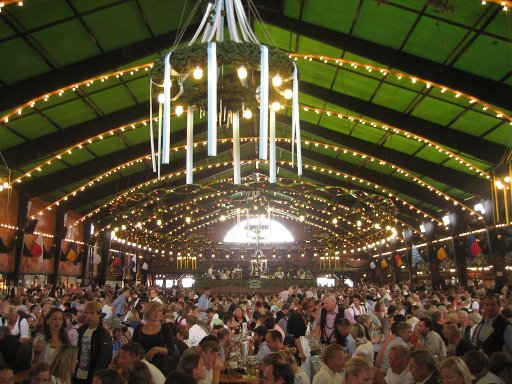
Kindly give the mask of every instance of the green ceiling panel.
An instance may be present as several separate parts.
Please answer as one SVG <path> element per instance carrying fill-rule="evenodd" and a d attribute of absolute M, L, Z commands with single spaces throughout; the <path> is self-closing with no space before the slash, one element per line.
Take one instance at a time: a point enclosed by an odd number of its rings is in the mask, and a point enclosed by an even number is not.
<path fill-rule="evenodd" d="M 454 105 L 439 101 L 431 97 L 424 97 L 420 103 L 416 105 L 411 114 L 413 116 L 442 125 L 447 125 L 451 121 L 459 114 L 463 111 L 463 108 Z M 428 137 L 428 132 L 424 135 Z"/>
<path fill-rule="evenodd" d="M 97 117 L 95 113 L 80 99 L 76 99 L 76 100 L 45 110 L 45 115 L 49 117 L 53 121 L 61 127 L 66 128 Z"/>
<path fill-rule="evenodd" d="M 431 146 L 425 145 L 419 152 L 414 155 L 417 157 L 438 164 L 439 164 L 445 161 L 448 157 L 444 152 L 439 152 L 438 150 Z"/>
<path fill-rule="evenodd" d="M 372 143 L 378 143 L 382 139 L 385 134 L 383 130 L 376 128 L 366 124 L 358 124 L 352 134 L 353 137 L 359 138 Z"/>
<path fill-rule="evenodd" d="M 81 149 L 77 149 L 73 150 L 72 154 L 70 155 L 67 154 L 63 156 L 63 160 L 65 160 L 65 162 L 71 166 L 77 165 L 83 163 L 87 161 L 93 160 L 96 158 L 90 151 L 86 149 L 88 147 L 85 147 Z"/>
<path fill-rule="evenodd" d="M 346 119 L 341 119 L 332 116 L 328 117 L 324 115 L 321 120 L 321 126 L 334 131 L 342 133 L 346 135 L 350 134 L 351 128 L 353 123 L 350 122 Z M 323 140 L 322 138 L 318 140 Z M 339 143 L 340 145 L 343 143 Z"/>
<path fill-rule="evenodd" d="M 417 93 L 405 90 L 389 84 L 383 83 L 375 96 L 372 101 L 375 103 L 397 111 L 404 111 L 412 102 L 417 96 Z"/>
<path fill-rule="evenodd" d="M 507 52 L 507 48 L 510 48 L 510 42 L 498 40 L 485 36 L 480 35 L 471 45 L 457 61 L 454 66 L 455 67 L 471 73 L 478 74 L 484 77 L 492 79 L 497 81 L 506 75 L 510 72 L 510 67 L 503 66 L 503 67 L 496 66 L 496 62 L 510 63 L 510 52 Z"/>
<path fill-rule="evenodd" d="M 330 88 L 333 80 L 333 78 L 336 72 L 335 68 L 326 66 L 318 62 L 312 61 L 312 62 L 301 60 L 299 66 L 300 74 L 300 78 L 302 81 L 314 83 L 316 85 L 324 87 L 328 89 Z"/>
<path fill-rule="evenodd" d="M 139 103 L 149 100 L 149 75 L 141 78 L 133 80 L 126 84 Z"/>
<path fill-rule="evenodd" d="M 489 34 L 496 35 L 507 41 L 510 39 L 509 32 L 509 22 L 510 10 L 507 12 L 501 12 L 497 17 L 492 20 L 485 30 L 486 33 Z M 494 6 L 490 4 L 489 6 Z"/>
<path fill-rule="evenodd" d="M 12 7 L 9 11 L 23 27 L 26 30 L 31 30 L 43 27 L 48 24 L 56 23 L 63 20 L 74 16 L 72 9 L 68 6 L 64 0 L 53 0 L 51 7 L 51 12 L 48 11 L 48 1 L 39 1 L 35 2 L 25 9 Z"/>
<path fill-rule="evenodd" d="M 365 168 L 388 175 L 395 171 L 394 169 L 393 169 L 389 166 L 385 164 L 380 164 L 379 161 L 368 161 L 368 162 L 365 166 Z"/>
<path fill-rule="evenodd" d="M 509 145 L 509 147 L 512 143 L 512 128 L 510 125 L 504 124 L 501 129 L 498 129 L 494 130 L 488 134 L 484 137 L 487 140 L 504 145 Z"/>
<path fill-rule="evenodd" d="M 34 139 L 57 131 L 57 128 L 50 123 L 46 120 L 40 115 L 36 114 L 31 114 L 21 119 L 17 119 L 10 122 L 9 125 L 11 128 L 23 136 L 30 139 Z"/>
<path fill-rule="evenodd" d="M 340 32 L 349 33 L 358 5 L 355 1 L 344 2 L 340 4 L 339 0 L 316 0 L 314 1 L 308 1 L 304 2 L 303 19 L 304 21 Z M 285 7 L 285 15 L 288 11 L 286 5 L 291 2 L 287 0 Z"/>
<path fill-rule="evenodd" d="M 74 20 L 55 25 L 55 26 L 38 31 L 33 34 L 34 38 L 41 44 L 42 44 L 53 60 L 57 62 L 59 66 L 64 66 L 99 54 L 100 52 L 91 40 L 86 31 L 79 21 Z M 80 49 L 76 49 L 79 45 Z"/>
<path fill-rule="evenodd" d="M 147 171 L 148 169 L 145 163 L 140 162 L 126 167 L 120 170 L 119 173 L 124 177 L 131 175 L 135 173 L 143 171 Z"/>
<path fill-rule="evenodd" d="M 116 3 L 119 1 L 115 0 L 97 0 L 93 1 L 87 0 L 71 0 L 72 3 L 77 10 L 78 12 L 82 13 L 94 11 L 98 11 L 97 10 Z"/>
<path fill-rule="evenodd" d="M 66 164 L 61 161 L 54 160 L 51 165 L 42 167 L 41 171 L 37 171 L 33 172 L 34 177 L 39 177 L 65 169 L 69 168 Z M 33 169 L 42 165 L 46 161 L 50 158 L 45 158 L 43 162 L 39 158 L 37 162 L 32 162 L 20 168 L 23 170 L 23 173 L 29 172 Z"/>
<path fill-rule="evenodd" d="M 20 137 L 13 132 L 12 132 L 4 127 L 0 127 L 0 138 L 1 136 L 0 145 L 0 150 L 6 149 L 22 143 L 26 141 Z"/>
<path fill-rule="evenodd" d="M 500 122 L 500 120 L 496 118 L 493 118 L 472 110 L 468 110 L 458 119 L 451 125 L 451 128 L 479 137 Z"/>
<path fill-rule="evenodd" d="M 118 110 L 124 109 L 134 104 L 133 99 L 127 90 L 122 86 L 118 86 L 118 87 L 110 89 L 107 91 L 92 95 L 89 98 L 97 105 L 101 106 L 102 112 L 106 114 L 114 112 Z"/>
<path fill-rule="evenodd" d="M 118 137 L 113 136 L 107 137 L 105 139 L 94 142 L 86 147 L 97 156 L 103 156 L 112 152 L 118 151 L 126 148 L 124 144 Z"/>
<path fill-rule="evenodd" d="M 373 94 L 375 90 L 378 85 L 378 81 L 345 71 L 340 71 L 337 76 L 336 81 L 333 87 L 333 90 L 340 93 L 349 95 L 354 96 L 363 100 L 369 100 Z"/>
<path fill-rule="evenodd" d="M 255 22 L 255 26 L 254 31 L 257 37 L 263 41 L 267 40 L 266 37 L 268 32 L 272 38 L 271 41 L 272 44 L 281 49 L 287 51 L 295 51 L 296 39 L 296 34 L 278 27 L 272 25 L 266 24 L 263 25 L 259 22 Z"/>
<path fill-rule="evenodd" d="M 148 146 L 148 153 L 150 149 L 150 145 L 148 139 L 150 134 L 150 130 L 149 123 L 147 126 L 133 130 L 128 130 L 122 134 L 122 137 L 128 141 L 132 145 L 141 144 L 139 143 L 147 142 Z M 154 128 L 154 132 L 157 132 L 158 127 L 155 123 Z M 156 142 L 157 138 L 155 133 L 155 145 L 157 145 Z"/>
<path fill-rule="evenodd" d="M 466 32 L 465 29 L 444 23 L 431 18 L 423 17 L 416 27 L 413 33 L 408 40 L 404 48 L 404 52 L 431 60 L 443 63 L 448 57 L 450 53 L 464 36 Z"/>
<path fill-rule="evenodd" d="M 42 73 L 50 70 L 49 66 L 41 60 L 36 52 L 20 38 L 8 41 L 0 44 L 0 57 L 2 58 L 0 61 L 0 80 L 7 85 L 12 84 L 16 82 Z"/>
<path fill-rule="evenodd" d="M 415 152 L 420 148 L 422 144 L 414 140 L 398 135 L 391 135 L 389 139 L 383 145 L 388 148 L 392 148 L 401 152 L 411 154 Z"/>
<path fill-rule="evenodd" d="M 105 11 L 87 15 L 83 17 L 84 21 L 89 27 L 103 50 L 108 51 L 139 41 L 149 38 L 150 34 L 140 15 L 136 3 L 130 2 L 113 7 L 103 10 Z"/>
<path fill-rule="evenodd" d="M 7 40 L 11 37 L 16 39 L 16 35 L 12 28 L 8 26 L 8 25 L 4 23 L 0 23 L 0 40 Z"/>
<path fill-rule="evenodd" d="M 407 35 L 417 16 L 414 13 L 401 11 L 397 8 L 389 6 L 384 6 L 375 1 L 363 2 L 353 34 L 357 37 L 372 41 L 391 48 L 398 49 Z"/>
<path fill-rule="evenodd" d="M 176 30 L 179 26 L 183 27 L 183 22 L 191 12 L 196 2 L 184 0 L 173 1 L 171 5 L 169 1 L 140 0 L 142 10 L 147 17 L 149 25 L 155 35 L 159 35 L 172 30 Z M 191 24 L 199 23 L 202 13 L 197 11 L 191 20 Z M 169 41 L 169 49 L 173 45 L 174 41 Z"/>
<path fill-rule="evenodd" d="M 300 36 L 299 41 L 299 52 L 333 57 L 340 57 L 342 52 L 340 49 L 331 46 L 321 42 L 302 36 Z M 309 61 L 305 59 L 300 60 L 299 58 L 299 63 L 304 62 Z"/>

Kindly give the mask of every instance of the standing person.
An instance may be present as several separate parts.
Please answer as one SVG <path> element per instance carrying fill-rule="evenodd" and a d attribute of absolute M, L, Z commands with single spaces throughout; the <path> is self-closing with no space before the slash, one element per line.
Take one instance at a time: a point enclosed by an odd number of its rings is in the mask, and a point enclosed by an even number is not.
<path fill-rule="evenodd" d="M 124 317 L 126 314 L 126 309 L 128 305 L 128 299 L 130 296 L 130 291 L 129 287 L 124 287 L 121 293 L 117 297 L 112 304 L 113 308 L 114 308 L 115 314 L 118 317 Z"/>
<path fill-rule="evenodd" d="M 203 319 L 206 318 L 206 310 L 210 308 L 211 308 L 210 297 L 211 293 L 211 289 L 209 287 L 205 287 L 202 294 L 199 298 L 197 304 L 200 314 L 200 315 Z"/>
<path fill-rule="evenodd" d="M 160 299 L 158 295 L 159 293 L 157 288 L 156 287 L 152 287 L 149 291 L 149 301 L 152 302 L 156 302 L 160 304 L 162 304 L 162 300 Z"/>
<path fill-rule="evenodd" d="M 288 333 L 294 337 L 295 345 L 296 350 L 297 348 L 298 355 L 301 361 L 305 361 L 307 357 L 303 348 L 301 340 L 301 337 L 305 336 L 308 328 L 308 318 L 315 308 L 315 301 L 312 299 L 303 299 L 301 303 L 290 317 L 287 324 L 287 329 Z"/>
<path fill-rule="evenodd" d="M 442 384 L 472 384 L 472 376 L 467 367 L 462 359 L 456 356 L 451 356 L 441 362 L 440 367 L 439 365 L 440 376 Z"/>
<path fill-rule="evenodd" d="M 141 325 L 134 330 L 132 341 L 140 343 L 143 347 L 146 353 L 146 359 L 157 367 L 165 376 L 168 372 L 167 361 L 166 355 L 170 355 L 174 353 L 173 333 L 169 325 L 161 322 L 162 316 L 162 305 L 154 301 L 150 301 L 144 305 L 143 311 L 146 323 Z"/>
<path fill-rule="evenodd" d="M 71 384 L 72 380 L 72 375 L 75 369 L 78 353 L 78 348 L 69 344 L 63 344 L 59 349 L 51 365 L 52 384 Z"/>
<path fill-rule="evenodd" d="M 485 353 L 489 358 L 495 352 L 502 352 L 505 346 L 510 350 L 512 350 L 512 324 L 509 323 L 507 319 L 500 314 L 501 304 L 500 296 L 488 292 L 483 299 L 483 309 L 484 317 L 481 323 L 478 325 L 473 333 L 473 343 L 477 348 Z"/>
<path fill-rule="evenodd" d="M 322 343 L 325 344 L 336 343 L 335 324 L 339 319 L 344 318 L 344 312 L 343 308 L 338 306 L 335 295 L 331 293 L 326 293 L 323 298 L 323 306 L 320 312 L 320 316 L 315 321 L 316 333 Z"/>
<path fill-rule="evenodd" d="M 85 305 L 84 312 L 86 319 L 86 323 L 78 329 L 79 336 L 78 343 L 78 365 L 75 374 L 74 384 L 90 384 L 96 371 L 107 368 L 112 358 L 113 347 L 112 338 L 107 330 L 101 325 L 102 308 L 100 303 L 96 301 L 90 301 Z"/>
<path fill-rule="evenodd" d="M 68 335 L 65 329 L 63 311 L 57 308 L 52 308 L 45 319 L 42 335 L 38 335 L 34 340 L 33 350 L 34 354 L 33 363 L 42 362 L 49 364 L 51 364 L 60 346 L 69 343 Z"/>
<path fill-rule="evenodd" d="M 351 323 L 355 323 L 356 322 L 359 315 L 363 314 L 368 313 L 368 309 L 364 303 L 362 303 L 362 299 L 361 295 L 355 293 L 352 297 L 352 303 L 345 311 L 345 316 Z"/>
<path fill-rule="evenodd" d="M 437 364 L 432 353 L 426 349 L 420 349 L 414 351 L 410 354 L 409 369 L 416 383 L 427 384 L 440 384 L 439 372 L 437 366 Z"/>
<path fill-rule="evenodd" d="M 19 315 L 17 307 L 9 304 L 5 311 L 5 318 L 1 324 L 9 328 L 11 335 L 16 336 L 16 338 L 23 342 L 30 340 L 30 328 L 27 319 L 23 318 Z"/>

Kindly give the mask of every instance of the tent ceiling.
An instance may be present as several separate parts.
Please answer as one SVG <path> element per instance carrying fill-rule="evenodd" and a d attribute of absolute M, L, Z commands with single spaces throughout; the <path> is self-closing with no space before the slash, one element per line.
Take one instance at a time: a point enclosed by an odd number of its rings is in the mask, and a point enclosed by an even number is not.
<path fill-rule="evenodd" d="M 300 96 L 305 170 L 304 181 L 396 196 L 400 221 L 416 228 L 423 219 L 440 218 L 456 205 L 470 208 L 489 194 L 489 173 L 502 161 L 510 144 L 512 107 L 509 15 L 494 1 L 483 6 L 479 0 L 452 0 L 453 11 L 441 13 L 421 0 L 358 1 L 316 0 L 255 1 L 262 22 L 252 13 L 250 17 L 259 40 L 295 54 L 300 72 Z M 0 149 L 17 182 L 13 186 L 28 197 L 39 196 L 52 203 L 69 196 L 59 203 L 62 208 L 73 209 L 97 220 L 108 215 L 108 210 L 95 210 L 136 185 L 152 180 L 147 123 L 149 116 L 148 65 L 161 57 L 181 32 L 186 42 L 196 29 L 207 2 L 203 1 L 185 30 L 181 30 L 196 3 L 183 0 L 66 0 L 58 1 L 27 1 L 23 7 L 5 5 L 0 16 Z M 280 178 L 289 179 L 293 174 L 285 163 L 291 158 L 289 142 L 279 143 Z M 196 165 L 231 161 L 230 144 L 225 143 L 218 159 L 207 159 L 202 150 L 195 153 Z M 184 171 L 184 150 L 178 148 L 164 174 Z M 278 137 L 290 137 L 290 110 L 278 114 Z M 173 125 L 172 146 L 182 146 L 185 138 L 185 118 Z M 253 144 L 243 144 L 242 160 L 257 159 Z M 200 120 L 195 129 L 197 143 L 205 138 L 206 124 Z M 266 168 L 247 163 L 243 172 L 263 174 Z M 194 176 L 197 184 L 215 176 L 214 170 Z M 255 137 L 255 127 L 249 122 L 243 129 L 243 136 Z M 218 177 L 229 177 L 228 166 L 218 166 Z M 185 182 L 183 173 L 174 179 L 177 184 Z M 220 138 L 229 138 L 230 131 L 221 130 Z"/>

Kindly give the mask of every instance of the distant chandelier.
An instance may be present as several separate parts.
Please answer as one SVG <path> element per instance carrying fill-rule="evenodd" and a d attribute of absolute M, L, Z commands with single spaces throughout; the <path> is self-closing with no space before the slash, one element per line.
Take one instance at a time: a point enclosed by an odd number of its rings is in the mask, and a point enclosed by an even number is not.
<path fill-rule="evenodd" d="M 153 170 L 160 177 L 161 164 L 168 164 L 170 160 L 170 140 L 172 105 L 177 116 L 187 113 L 186 143 L 186 184 L 193 184 L 193 127 L 194 111 L 207 115 L 208 156 L 217 156 L 217 128 L 224 124 L 232 126 L 233 136 L 234 184 L 241 184 L 240 141 L 240 117 L 250 119 L 254 110 L 259 109 L 259 159 L 269 162 L 269 182 L 276 183 L 276 136 L 275 114 L 287 100 L 292 100 L 292 164 L 295 164 L 295 147 L 297 152 L 296 160 L 298 175 L 302 175 L 301 142 L 298 97 L 298 77 L 296 65 L 285 53 L 276 48 L 260 44 L 247 19 L 241 0 L 210 0 L 198 29 L 189 43 L 185 46 L 177 47 L 178 41 L 161 62 L 156 65 L 151 77 L 151 91 L 158 89 L 159 111 L 157 145 L 155 151 L 153 119 L 150 119 L 150 138 Z M 229 32 L 229 41 L 224 41 L 225 23 Z M 151 96 L 150 109 L 152 115 L 153 101 Z M 252 2 L 248 0 L 249 7 L 255 8 Z M 207 68 L 205 77 L 202 68 Z"/>

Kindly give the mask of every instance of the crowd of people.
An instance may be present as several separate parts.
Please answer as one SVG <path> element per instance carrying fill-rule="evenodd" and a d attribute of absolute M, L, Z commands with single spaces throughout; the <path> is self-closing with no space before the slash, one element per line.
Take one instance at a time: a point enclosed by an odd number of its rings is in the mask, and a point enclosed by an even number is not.
<path fill-rule="evenodd" d="M 512 384 L 512 291 L 508 285 L 498 292 L 472 287 L 452 286 L 441 292 L 395 285 L 361 285 L 351 288 L 290 287 L 276 294 L 220 295 L 207 288 L 201 290 L 173 288 L 165 290 L 139 285 L 88 287 L 63 286 L 11 287 L 0 300 L 0 384 L 15 382 L 15 374 L 26 376 L 25 383 L 88 384 L 217 384 L 234 374 L 253 382 L 260 377 L 264 384 L 439 384 Z"/>

